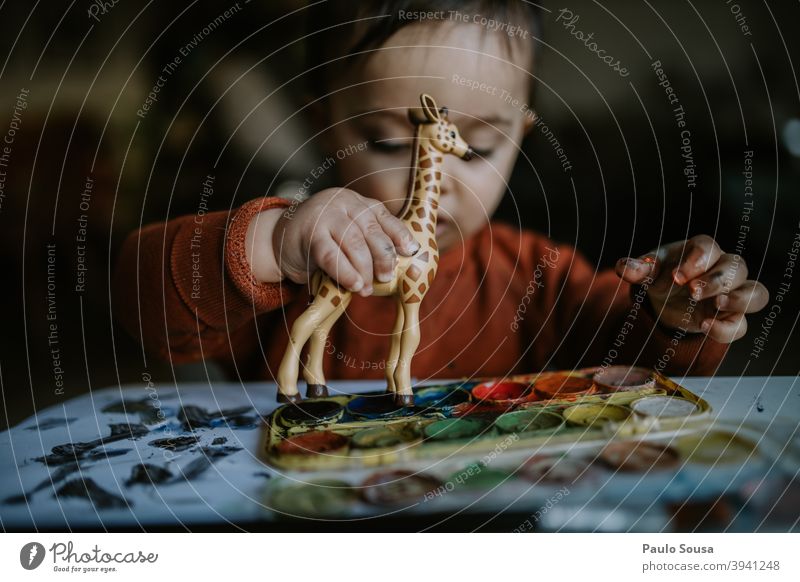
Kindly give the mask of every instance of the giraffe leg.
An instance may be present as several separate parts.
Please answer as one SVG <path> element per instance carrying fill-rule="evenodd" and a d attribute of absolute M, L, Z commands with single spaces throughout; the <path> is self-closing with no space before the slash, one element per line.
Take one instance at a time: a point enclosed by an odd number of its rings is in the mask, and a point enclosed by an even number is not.
<path fill-rule="evenodd" d="M 299 371 L 300 355 L 302 348 L 308 340 L 314 330 L 320 326 L 330 314 L 334 311 L 335 307 L 329 300 L 318 295 L 311 304 L 295 321 L 292 327 L 288 344 L 278 371 L 277 380 L 279 391 L 278 402 L 293 402 L 301 400 L 297 387 L 297 380 Z"/>
<path fill-rule="evenodd" d="M 312 333 L 307 359 L 303 371 L 303 375 L 307 383 L 306 398 L 319 398 L 328 396 L 328 390 L 325 381 L 323 369 L 323 360 L 328 336 L 331 328 L 344 312 L 351 301 L 351 293 L 344 291 L 332 290 L 326 298 L 333 300 L 332 292 L 341 299 L 333 311 Z"/>
<path fill-rule="evenodd" d="M 397 313 L 390 341 L 390 351 L 386 363 L 387 393 L 396 393 L 396 386 L 394 376 L 400 352 L 401 341 L 403 329 L 404 316 L 404 312 L 402 304 L 402 299 L 398 296 L 397 307 Z"/>
<path fill-rule="evenodd" d="M 412 391 L 410 374 L 411 366 L 411 361 L 416 351 L 420 341 L 419 322 L 419 316 L 420 302 L 403 303 L 404 317 L 402 337 L 399 358 L 394 376 L 396 391 L 396 403 L 405 406 L 412 406 L 414 400 Z"/>

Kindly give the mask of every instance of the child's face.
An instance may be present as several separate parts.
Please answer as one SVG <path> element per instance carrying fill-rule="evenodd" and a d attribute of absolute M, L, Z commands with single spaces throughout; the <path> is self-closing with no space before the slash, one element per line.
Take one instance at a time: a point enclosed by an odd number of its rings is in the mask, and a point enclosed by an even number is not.
<path fill-rule="evenodd" d="M 345 88 L 332 94 L 323 118 L 328 128 L 323 137 L 328 153 L 341 152 L 335 164 L 340 186 L 347 187 L 365 196 L 380 200 L 394 213 L 399 212 L 407 194 L 413 127 L 407 119 L 408 107 L 419 107 L 419 93 L 426 92 L 433 96 L 439 107 L 448 106 L 450 119 L 477 154 L 468 162 L 451 155 L 444 156 L 437 236 L 439 246 L 445 249 L 477 232 L 490 218 L 500 201 L 518 153 L 518 147 L 525 133 L 532 125 L 532 114 L 526 107 L 529 83 L 530 40 L 513 39 L 511 52 L 500 33 L 486 31 L 476 24 L 424 23 L 404 27 L 340 84 Z M 360 153 L 341 155 L 347 148 L 365 142 L 368 148 Z M 471 89 L 466 83 L 483 83 L 483 89 Z"/>

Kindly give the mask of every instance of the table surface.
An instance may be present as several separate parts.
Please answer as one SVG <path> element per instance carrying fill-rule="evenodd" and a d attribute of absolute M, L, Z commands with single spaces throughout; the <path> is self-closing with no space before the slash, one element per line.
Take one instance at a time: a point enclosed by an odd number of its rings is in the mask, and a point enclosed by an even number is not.
<path fill-rule="evenodd" d="M 278 477 L 278 471 L 259 461 L 260 418 L 275 409 L 276 386 L 270 383 L 141 384 L 98 390 L 41 411 L 0 435 L 0 526 L 4 529 L 135 529 L 162 526 L 197 529 L 202 526 L 262 523 L 275 519 L 263 496 L 269 481 Z M 712 405 L 714 422 L 733 428 L 746 427 L 761 434 L 777 460 L 770 468 L 796 478 L 800 465 L 798 422 L 800 415 L 800 384 L 797 377 L 690 377 L 674 379 Z M 184 432 L 176 415 L 185 406 L 196 406 L 210 413 L 236 409 L 234 422 L 210 421 L 210 428 L 196 430 L 197 444 L 175 452 L 150 445 L 154 440 L 192 434 Z M 80 463 L 46 465 L 41 459 L 59 445 L 92 441 L 110 434 L 109 425 L 126 423 L 148 428 L 148 433 L 135 439 L 123 438 L 92 449 Z M 172 476 L 159 485 L 128 483 L 135 465 L 146 462 L 167 469 Z M 81 487 L 90 480 L 103 490 L 105 503 L 63 494 L 64 488 L 77 480 Z M 329 382 L 334 392 L 345 388 L 351 393 L 383 389 L 382 381 L 340 382 Z M 131 403 L 144 403 L 152 409 L 143 413 L 132 410 Z M 120 411 L 119 401 L 125 400 L 127 412 L 103 412 L 108 406 Z M 631 497 L 624 502 L 634 507 L 644 500 Z M 592 505 L 581 508 L 591 523 Z M 306 522 L 305 528 L 315 529 L 315 522 Z M 646 520 L 638 527 L 648 529 Z M 614 530 L 613 521 L 606 529 Z"/>

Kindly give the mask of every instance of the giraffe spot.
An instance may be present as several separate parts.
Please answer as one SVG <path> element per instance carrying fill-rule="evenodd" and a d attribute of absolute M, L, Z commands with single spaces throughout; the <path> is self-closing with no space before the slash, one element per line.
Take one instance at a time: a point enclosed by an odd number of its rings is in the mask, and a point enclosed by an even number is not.
<path fill-rule="evenodd" d="M 328 295 L 329 291 L 328 287 L 327 286 L 323 286 L 320 290 L 319 295 L 324 298 Z"/>
<path fill-rule="evenodd" d="M 434 238 L 429 238 L 429 241 L 428 241 L 430 248 L 432 248 L 434 250 L 438 250 L 438 247 L 436 242 Z"/>
<path fill-rule="evenodd" d="M 435 171 L 435 179 L 437 180 L 441 180 L 442 175 L 440 171 Z"/>
<path fill-rule="evenodd" d="M 404 294 L 410 292 L 411 289 L 407 281 L 403 279 L 402 288 Z"/>
<path fill-rule="evenodd" d="M 428 285 L 431 286 L 433 282 L 435 275 L 435 269 L 430 269 L 428 272 L 427 281 L 428 279 Z"/>
<path fill-rule="evenodd" d="M 434 160 L 437 164 L 442 162 L 443 160 L 442 156 L 437 156 L 433 158 L 435 159 Z"/>
<path fill-rule="evenodd" d="M 433 178 L 433 176 L 429 173 L 424 175 L 424 181 L 426 182 L 430 182 Z"/>
<path fill-rule="evenodd" d="M 416 282 L 419 278 L 421 274 L 420 269 L 414 265 L 410 265 L 405 274 L 412 280 Z"/>
<path fill-rule="evenodd" d="M 425 252 L 421 254 L 414 257 L 414 261 L 427 262 L 429 259 L 429 252 L 426 250 Z"/>
<path fill-rule="evenodd" d="M 417 216 L 422 219 L 426 217 L 426 212 L 424 207 L 419 207 L 416 212 Z"/>
<path fill-rule="evenodd" d="M 422 168 L 428 168 L 432 167 L 433 163 L 430 158 L 425 158 L 427 159 L 424 159 L 419 162 L 419 166 Z"/>
<path fill-rule="evenodd" d="M 422 232 L 422 227 L 418 222 L 414 221 L 411 224 L 413 230 L 417 232 Z"/>
<path fill-rule="evenodd" d="M 421 293 L 425 293 L 427 289 L 427 287 L 425 283 L 421 283 L 419 286 L 419 292 Z"/>
<path fill-rule="evenodd" d="M 435 210 L 436 209 L 438 209 L 439 205 L 438 200 L 434 199 L 431 199 L 430 203 L 432 208 Z"/>
<path fill-rule="evenodd" d="M 438 190 L 438 185 L 435 183 L 432 184 L 427 186 L 425 189 L 427 192 L 436 193 Z"/>
<path fill-rule="evenodd" d="M 426 225 L 427 228 L 430 233 L 433 234 L 435 233 L 435 229 L 432 223 L 430 222 L 429 221 Z"/>
<path fill-rule="evenodd" d="M 426 155 L 426 150 L 421 144 L 418 149 L 418 155 L 420 159 L 424 158 Z"/>
<path fill-rule="evenodd" d="M 414 189 L 415 191 L 420 189 L 421 187 L 421 183 L 418 177 L 415 181 L 414 185 Z"/>
<path fill-rule="evenodd" d="M 332 303 L 334 307 L 338 307 L 341 302 L 341 297 L 337 295 L 336 297 L 335 295 L 331 301 L 331 303 Z"/>
<path fill-rule="evenodd" d="M 405 303 L 408 304 L 417 303 L 421 301 L 420 297 L 416 294 L 405 300 Z"/>

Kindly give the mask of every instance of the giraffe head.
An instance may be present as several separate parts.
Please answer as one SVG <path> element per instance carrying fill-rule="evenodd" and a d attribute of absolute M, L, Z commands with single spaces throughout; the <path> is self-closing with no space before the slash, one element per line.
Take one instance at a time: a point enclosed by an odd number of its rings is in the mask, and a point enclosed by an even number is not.
<path fill-rule="evenodd" d="M 446 107 L 439 109 L 431 96 L 423 93 L 420 97 L 422 109 L 409 109 L 409 119 L 416 125 L 420 125 L 420 140 L 427 142 L 442 153 L 452 153 L 466 161 L 472 158 L 473 150 L 460 135 L 456 126 L 447 119 L 448 111 Z"/>

